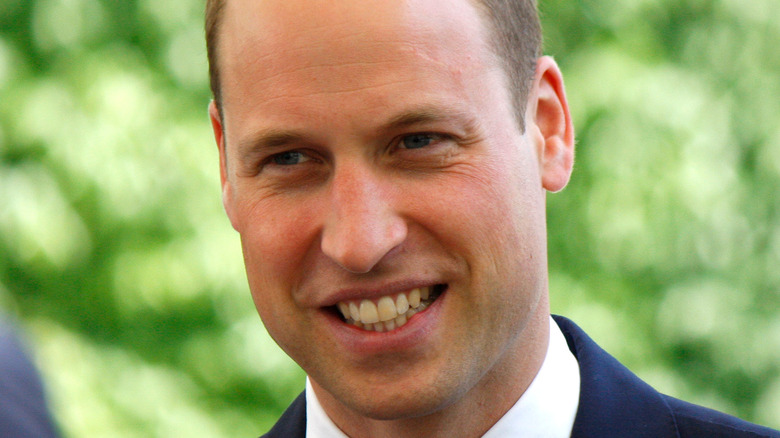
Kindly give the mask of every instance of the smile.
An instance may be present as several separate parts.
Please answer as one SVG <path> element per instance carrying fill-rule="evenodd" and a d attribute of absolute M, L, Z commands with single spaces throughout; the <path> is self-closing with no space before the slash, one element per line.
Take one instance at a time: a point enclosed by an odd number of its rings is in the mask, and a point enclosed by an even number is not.
<path fill-rule="evenodd" d="M 422 287 L 403 292 L 381 297 L 375 301 L 366 299 L 359 301 L 347 301 L 339 302 L 337 306 L 341 314 L 346 322 L 364 330 L 380 332 L 390 331 L 405 325 L 412 316 L 424 310 L 437 299 L 446 288 L 446 285 L 437 285 L 432 287 Z"/>

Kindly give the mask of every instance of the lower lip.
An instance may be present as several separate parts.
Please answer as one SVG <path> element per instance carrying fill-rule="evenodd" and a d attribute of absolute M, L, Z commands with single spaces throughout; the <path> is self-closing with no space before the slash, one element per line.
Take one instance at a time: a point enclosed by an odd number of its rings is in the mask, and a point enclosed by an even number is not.
<path fill-rule="evenodd" d="M 441 311 L 443 304 L 446 300 L 448 291 L 444 291 L 434 302 L 423 311 L 412 316 L 406 324 L 391 331 L 383 332 L 364 330 L 345 322 L 338 316 L 329 311 L 325 312 L 329 328 L 345 351 L 360 355 L 368 355 L 381 354 L 402 351 L 421 347 L 432 334 L 441 316 Z"/>

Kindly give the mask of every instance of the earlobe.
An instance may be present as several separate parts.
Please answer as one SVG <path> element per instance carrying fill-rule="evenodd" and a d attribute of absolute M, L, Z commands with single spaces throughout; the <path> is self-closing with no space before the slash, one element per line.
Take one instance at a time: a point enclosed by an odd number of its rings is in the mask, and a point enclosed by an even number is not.
<path fill-rule="evenodd" d="M 208 110 L 219 155 L 220 177 L 223 207 L 234 229 L 237 229 L 232 209 L 232 188 L 228 178 L 227 159 L 227 152 L 225 146 L 225 132 L 219 110 L 215 101 L 212 100 L 209 105 Z"/>
<path fill-rule="evenodd" d="M 533 112 L 534 121 L 540 135 L 539 159 L 542 178 L 542 185 L 547 191 L 556 192 L 562 190 L 568 182 L 571 174 L 574 158 L 574 132 L 564 86 L 562 74 L 554 60 L 550 57 L 543 57 L 538 60 L 533 92 L 533 96 L 535 105 L 531 107 Z"/>

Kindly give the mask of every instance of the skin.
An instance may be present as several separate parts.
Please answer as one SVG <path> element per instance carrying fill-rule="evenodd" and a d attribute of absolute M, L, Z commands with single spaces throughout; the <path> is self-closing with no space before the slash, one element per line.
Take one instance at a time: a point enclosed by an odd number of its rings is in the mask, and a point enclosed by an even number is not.
<path fill-rule="evenodd" d="M 210 114 L 219 151 L 224 206 L 233 227 L 240 233 L 249 284 L 258 311 L 271 336 L 309 375 L 318 398 L 333 421 L 349 436 L 480 436 L 518 400 L 536 374 L 547 350 L 549 314 L 546 257 L 545 192 L 563 189 L 569 178 L 573 157 L 573 134 L 560 71 L 551 58 L 541 58 L 525 112 L 527 129 L 521 133 L 514 118 L 505 76 L 488 48 L 487 34 L 479 14 L 467 0 L 451 2 L 444 9 L 434 0 L 386 2 L 295 0 L 230 0 L 225 13 L 219 44 L 224 120 L 212 102 Z M 343 323 L 332 310 L 338 301 L 369 299 L 435 283 L 447 285 L 445 294 L 399 329 L 384 333 L 367 332 Z"/>

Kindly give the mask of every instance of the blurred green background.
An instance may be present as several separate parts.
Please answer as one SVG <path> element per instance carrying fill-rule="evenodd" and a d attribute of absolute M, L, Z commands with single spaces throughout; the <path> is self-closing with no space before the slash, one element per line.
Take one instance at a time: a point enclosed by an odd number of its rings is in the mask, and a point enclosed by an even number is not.
<path fill-rule="evenodd" d="M 221 210 L 217 161 L 206 110 L 209 98 L 202 28 L 203 0 L 1 0 L 0 5 L 0 310 L 20 318 L 45 378 L 55 416 L 66 437 L 255 436 L 266 430 L 303 385 L 303 375 L 269 339 L 256 314 L 246 285 L 238 240 Z M 568 189 L 549 198 L 551 292 L 554 312 L 572 317 L 611 353 L 662 391 L 780 429 L 780 145 L 780 3 L 776 0 L 541 0 L 547 50 L 563 67 L 578 136 L 577 165 Z"/>

